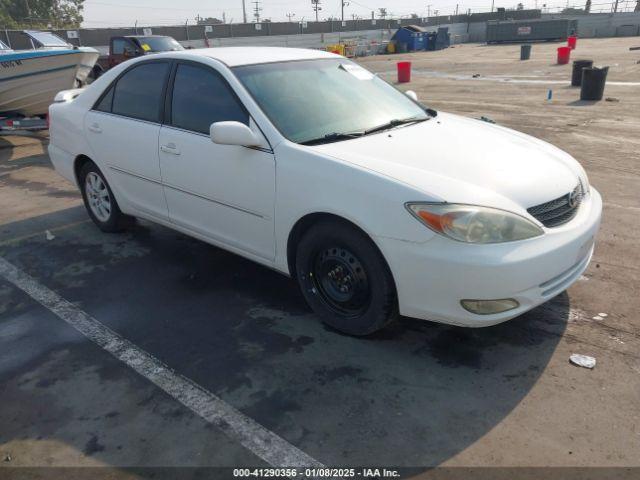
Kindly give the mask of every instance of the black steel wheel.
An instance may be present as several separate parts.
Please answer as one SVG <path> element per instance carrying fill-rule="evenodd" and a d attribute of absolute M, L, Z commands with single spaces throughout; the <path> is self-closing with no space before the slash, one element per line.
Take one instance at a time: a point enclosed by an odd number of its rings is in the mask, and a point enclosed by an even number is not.
<path fill-rule="evenodd" d="M 324 221 L 313 226 L 307 230 L 298 244 L 296 258 L 296 275 L 303 294 L 309 304 L 325 323 L 342 332 L 353 335 L 361 336 L 370 334 L 384 327 L 398 316 L 397 299 L 393 279 L 385 260 L 371 239 L 361 231 L 345 222 L 336 221 L 332 222 Z"/>

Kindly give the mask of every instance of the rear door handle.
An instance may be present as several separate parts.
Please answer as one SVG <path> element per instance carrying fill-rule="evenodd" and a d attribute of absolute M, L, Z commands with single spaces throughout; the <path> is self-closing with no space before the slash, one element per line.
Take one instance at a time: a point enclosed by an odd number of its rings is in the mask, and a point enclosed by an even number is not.
<path fill-rule="evenodd" d="M 93 123 L 88 126 L 88 130 L 95 133 L 101 133 L 102 131 L 101 127 L 97 123 Z"/>
<path fill-rule="evenodd" d="M 174 155 L 180 155 L 180 151 L 179 150 L 174 143 L 169 143 L 165 145 L 161 145 L 160 149 L 162 152 Z"/>

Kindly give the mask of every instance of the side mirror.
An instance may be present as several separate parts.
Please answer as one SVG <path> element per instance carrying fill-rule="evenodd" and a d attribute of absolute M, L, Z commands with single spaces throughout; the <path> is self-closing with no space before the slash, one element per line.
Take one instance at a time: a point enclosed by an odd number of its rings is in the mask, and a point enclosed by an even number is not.
<path fill-rule="evenodd" d="M 232 145 L 250 147 L 260 146 L 262 142 L 249 127 L 242 123 L 235 121 L 225 121 L 213 123 L 210 128 L 210 136 L 213 143 L 224 145 Z"/>
<path fill-rule="evenodd" d="M 415 91 L 409 90 L 405 92 L 405 95 L 417 102 L 418 101 L 418 97 Z"/>

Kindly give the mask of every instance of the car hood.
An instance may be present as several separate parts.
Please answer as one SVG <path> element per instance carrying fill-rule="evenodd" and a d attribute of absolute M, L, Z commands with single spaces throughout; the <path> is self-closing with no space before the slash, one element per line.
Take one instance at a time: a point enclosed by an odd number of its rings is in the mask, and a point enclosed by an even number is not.
<path fill-rule="evenodd" d="M 516 211 L 549 201 L 566 194 L 576 187 L 580 177 L 585 187 L 587 180 L 584 171 L 575 159 L 565 152 L 545 142 L 519 132 L 485 122 L 440 112 L 438 116 L 427 121 L 355 139 L 322 145 L 313 148 L 338 160 L 348 162 L 404 183 L 420 191 L 426 198 L 407 199 L 477 204 Z"/>

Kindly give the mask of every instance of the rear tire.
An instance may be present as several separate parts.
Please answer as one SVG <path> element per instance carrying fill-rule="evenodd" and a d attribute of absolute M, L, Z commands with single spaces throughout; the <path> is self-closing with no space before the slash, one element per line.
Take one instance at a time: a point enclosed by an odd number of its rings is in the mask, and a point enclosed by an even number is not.
<path fill-rule="evenodd" d="M 362 232 L 346 223 L 338 222 L 322 222 L 311 227 L 305 233 L 297 246 L 296 259 L 296 276 L 305 299 L 321 320 L 333 328 L 347 334 L 357 336 L 365 336 L 383 328 L 398 317 L 397 297 L 394 282 L 390 271 L 383 257 L 373 242 Z"/>
<path fill-rule="evenodd" d="M 114 195 L 105 178 L 99 169 L 94 163 L 89 161 L 81 168 L 78 179 L 85 207 L 90 217 L 93 221 L 102 231 L 111 233 L 122 231 L 133 222 L 133 218 L 122 213 L 118 205 Z"/>

